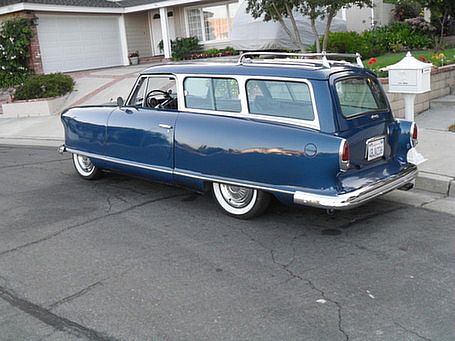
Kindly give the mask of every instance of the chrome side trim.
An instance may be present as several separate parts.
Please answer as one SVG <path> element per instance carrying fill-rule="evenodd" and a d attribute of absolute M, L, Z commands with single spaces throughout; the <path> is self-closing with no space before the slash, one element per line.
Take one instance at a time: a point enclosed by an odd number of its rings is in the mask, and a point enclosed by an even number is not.
<path fill-rule="evenodd" d="M 66 151 L 75 154 L 86 156 L 93 159 L 97 159 L 109 162 L 135 167 L 143 169 L 161 172 L 172 174 L 173 172 L 172 168 L 156 166 L 152 166 L 138 162 L 125 160 L 112 157 L 105 156 L 98 154 L 91 153 L 77 150 L 70 148 L 66 148 Z"/>
<path fill-rule="evenodd" d="M 77 150 L 67 147 L 65 151 L 75 154 L 86 156 L 93 159 L 97 159 L 105 161 L 144 169 L 177 175 L 209 181 L 217 182 L 232 185 L 247 187 L 274 192 L 284 193 L 287 194 L 292 195 L 296 192 L 292 190 L 282 190 L 267 186 L 263 184 L 249 181 L 206 175 L 200 173 L 178 169 L 173 170 L 173 169 L 164 167 L 152 166 L 145 164 L 101 155 Z"/>
<path fill-rule="evenodd" d="M 295 192 L 294 197 L 294 203 L 321 208 L 336 209 L 349 209 L 360 205 L 370 200 L 407 184 L 414 181 L 417 175 L 418 171 L 416 166 L 410 165 L 399 173 L 386 180 L 380 180 L 372 184 L 367 185 L 354 191 L 338 195 L 322 195 L 300 191 Z"/>
<path fill-rule="evenodd" d="M 176 169 L 173 174 L 177 175 L 184 176 L 198 179 L 203 180 L 222 183 L 231 185 L 240 186 L 258 189 L 272 192 L 276 192 L 281 193 L 293 195 L 296 191 L 288 190 L 278 189 L 271 187 L 265 185 L 260 183 L 250 181 L 227 178 L 215 176 L 207 176 L 200 173 L 178 169 Z"/>

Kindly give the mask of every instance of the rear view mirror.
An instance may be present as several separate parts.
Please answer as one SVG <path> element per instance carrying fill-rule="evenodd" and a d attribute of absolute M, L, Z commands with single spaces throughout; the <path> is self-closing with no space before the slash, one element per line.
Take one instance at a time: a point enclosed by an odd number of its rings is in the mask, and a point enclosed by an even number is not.
<path fill-rule="evenodd" d="M 117 100 L 117 106 L 119 107 L 123 107 L 124 103 L 124 101 L 122 97 L 118 97 Z"/>

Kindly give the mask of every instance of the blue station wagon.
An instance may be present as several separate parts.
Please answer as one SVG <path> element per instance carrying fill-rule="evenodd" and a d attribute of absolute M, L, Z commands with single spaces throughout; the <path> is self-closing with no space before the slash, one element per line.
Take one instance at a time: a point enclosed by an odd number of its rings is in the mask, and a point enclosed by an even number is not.
<path fill-rule="evenodd" d="M 106 170 L 130 174 L 203 192 L 212 191 L 218 204 L 227 214 L 244 219 L 256 216 L 264 212 L 273 196 L 281 201 L 333 210 L 356 207 L 393 189 L 412 189 L 418 168 L 408 160 L 408 152 L 417 144 L 417 126 L 412 122 L 395 119 L 383 90 L 375 75 L 364 68 L 358 55 L 261 53 L 244 53 L 237 63 L 195 63 L 158 65 L 145 70 L 138 78 L 126 102 L 119 98 L 116 106 L 97 106 L 75 107 L 64 112 L 61 117 L 65 132 L 65 143 L 58 150 L 72 153 L 75 170 L 84 179 L 96 179 Z M 349 58 L 357 58 L 356 63 L 345 62 Z"/>

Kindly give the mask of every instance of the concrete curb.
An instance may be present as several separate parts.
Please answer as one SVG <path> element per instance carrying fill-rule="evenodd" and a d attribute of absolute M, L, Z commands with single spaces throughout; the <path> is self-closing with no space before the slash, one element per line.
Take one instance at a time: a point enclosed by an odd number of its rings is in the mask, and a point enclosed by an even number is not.
<path fill-rule="evenodd" d="M 419 171 L 418 176 L 416 182 L 415 188 L 429 192 L 438 193 L 443 194 L 449 196 L 455 196 L 455 179 L 451 177 L 430 173 L 422 171 Z"/>

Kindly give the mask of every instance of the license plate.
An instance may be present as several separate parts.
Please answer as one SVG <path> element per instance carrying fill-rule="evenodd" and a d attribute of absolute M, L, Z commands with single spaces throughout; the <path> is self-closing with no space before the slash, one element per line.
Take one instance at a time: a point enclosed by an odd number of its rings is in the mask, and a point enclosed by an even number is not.
<path fill-rule="evenodd" d="M 382 157 L 384 154 L 384 138 L 383 138 L 367 142 L 367 160 L 369 161 L 378 158 Z"/>

